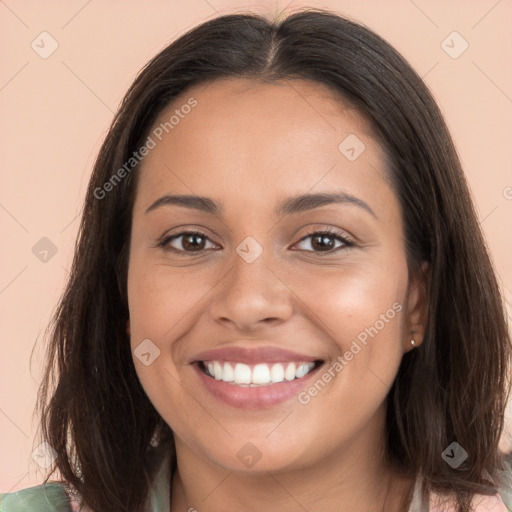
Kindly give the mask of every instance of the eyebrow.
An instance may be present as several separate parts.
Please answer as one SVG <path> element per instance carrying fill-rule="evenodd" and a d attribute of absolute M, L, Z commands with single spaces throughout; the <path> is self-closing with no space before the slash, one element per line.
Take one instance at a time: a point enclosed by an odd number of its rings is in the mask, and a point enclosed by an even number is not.
<path fill-rule="evenodd" d="M 276 215 L 281 216 L 299 213 L 323 206 L 333 204 L 351 204 L 360 207 L 376 218 L 377 216 L 368 204 L 362 200 L 354 196 L 344 192 L 337 192 L 335 193 L 326 193 L 306 194 L 290 197 L 280 203 L 276 209 Z M 166 195 L 159 198 L 147 208 L 146 213 L 153 211 L 163 206 L 174 205 L 180 206 L 201 211 L 218 216 L 222 216 L 224 209 L 222 203 L 213 200 L 205 196 L 189 195 Z"/>

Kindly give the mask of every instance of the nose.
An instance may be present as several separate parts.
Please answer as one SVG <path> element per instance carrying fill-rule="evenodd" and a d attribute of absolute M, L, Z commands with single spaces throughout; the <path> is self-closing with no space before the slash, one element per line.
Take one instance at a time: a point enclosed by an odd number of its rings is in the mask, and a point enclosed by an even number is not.
<path fill-rule="evenodd" d="M 246 332 L 263 328 L 270 325 L 278 325 L 289 319 L 293 313 L 293 293 L 280 276 L 276 265 L 267 264 L 265 252 L 250 264 L 236 253 L 233 259 L 233 266 L 221 280 L 215 288 L 215 292 L 210 305 L 210 313 L 213 319 L 229 328 Z"/>

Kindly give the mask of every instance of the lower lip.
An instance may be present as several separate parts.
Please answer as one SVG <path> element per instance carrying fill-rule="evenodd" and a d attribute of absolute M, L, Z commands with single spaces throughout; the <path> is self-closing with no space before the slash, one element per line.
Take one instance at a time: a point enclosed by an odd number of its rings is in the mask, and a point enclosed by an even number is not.
<path fill-rule="evenodd" d="M 298 395 L 306 386 L 322 365 L 315 368 L 302 378 L 268 385 L 253 387 L 244 387 L 235 385 L 210 377 L 203 372 L 199 366 L 199 363 L 194 363 L 193 366 L 200 380 L 214 397 L 228 405 L 238 408 L 251 409 L 256 409 L 269 408 L 282 403 Z"/>

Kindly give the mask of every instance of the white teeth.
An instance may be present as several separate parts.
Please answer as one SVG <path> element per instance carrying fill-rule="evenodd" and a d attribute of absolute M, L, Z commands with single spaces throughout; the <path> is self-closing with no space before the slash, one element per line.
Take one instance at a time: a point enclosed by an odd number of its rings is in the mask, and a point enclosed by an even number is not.
<path fill-rule="evenodd" d="M 252 377 L 251 382 L 255 384 L 268 384 L 270 381 L 270 372 L 269 368 L 267 364 L 258 364 L 254 366 L 252 373 Z"/>
<path fill-rule="evenodd" d="M 284 369 L 282 364 L 274 364 L 271 369 L 270 372 L 270 377 L 271 381 L 275 383 L 282 382 L 284 379 Z"/>
<path fill-rule="evenodd" d="M 234 371 L 232 365 L 229 363 L 224 363 L 222 380 L 226 382 L 233 382 L 234 380 Z"/>
<path fill-rule="evenodd" d="M 213 361 L 209 361 L 204 363 L 206 371 L 212 378 L 237 385 L 248 386 L 268 385 L 281 382 L 284 380 L 290 381 L 301 378 L 308 374 L 315 366 L 314 362 L 302 363 L 275 363 L 271 365 L 264 363 L 257 364 L 252 367 L 243 363 L 236 363 Z"/>
<path fill-rule="evenodd" d="M 234 369 L 234 384 L 251 384 L 251 369 L 248 365 L 241 363 L 237 363 Z"/>
<path fill-rule="evenodd" d="M 296 371 L 296 378 L 301 378 L 305 376 L 308 372 L 308 366 L 305 364 L 303 364 L 299 366 Z"/>
<path fill-rule="evenodd" d="M 222 380 L 223 378 L 223 369 L 219 362 L 215 361 L 214 364 L 214 378 L 217 380 Z"/>
<path fill-rule="evenodd" d="M 284 376 L 286 380 L 290 381 L 295 379 L 296 375 L 296 367 L 295 363 L 289 363 L 284 372 Z"/>

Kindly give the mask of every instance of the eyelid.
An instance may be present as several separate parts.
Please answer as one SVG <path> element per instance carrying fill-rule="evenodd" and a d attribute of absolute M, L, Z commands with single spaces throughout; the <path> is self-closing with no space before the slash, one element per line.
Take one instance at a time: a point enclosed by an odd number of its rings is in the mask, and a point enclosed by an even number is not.
<path fill-rule="evenodd" d="M 157 242 L 154 246 L 161 248 L 165 251 L 170 252 L 176 254 L 188 256 L 195 255 L 202 255 L 206 251 L 212 250 L 210 249 L 203 249 L 197 252 L 191 251 L 186 251 L 173 248 L 167 248 L 167 246 L 170 242 L 180 238 L 186 235 L 198 235 L 206 239 L 211 243 L 215 245 L 219 245 L 211 239 L 211 237 L 204 232 L 196 228 L 192 228 L 188 229 L 184 228 L 180 231 L 173 233 L 166 232 Z"/>
<path fill-rule="evenodd" d="M 299 242 L 315 234 L 326 234 L 339 239 L 344 243 L 348 245 L 355 245 L 355 240 L 349 235 L 345 232 L 337 228 L 329 226 L 324 228 L 314 227 L 307 231 L 307 232 L 299 241 Z"/>
<path fill-rule="evenodd" d="M 356 245 L 352 237 L 343 232 L 337 228 L 330 227 L 314 227 L 309 229 L 298 241 L 294 243 L 292 247 L 314 235 L 326 235 L 338 239 L 343 245 L 327 251 L 301 250 L 307 253 L 311 253 L 326 256 L 336 254 L 342 249 L 352 247 Z M 172 241 L 186 235 L 199 235 L 215 245 L 220 245 L 213 241 L 209 235 L 196 228 L 186 229 L 184 226 L 181 231 L 173 233 L 166 232 L 159 240 L 154 247 L 159 247 L 166 251 L 176 254 L 185 256 L 202 255 L 207 251 L 211 251 L 213 249 L 202 249 L 198 251 L 186 251 L 174 248 L 165 248 Z"/>

